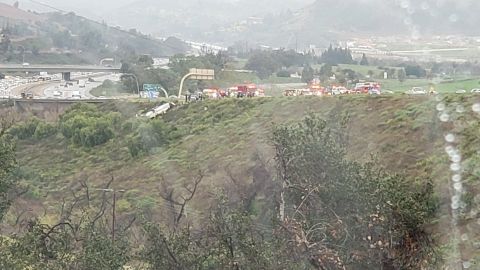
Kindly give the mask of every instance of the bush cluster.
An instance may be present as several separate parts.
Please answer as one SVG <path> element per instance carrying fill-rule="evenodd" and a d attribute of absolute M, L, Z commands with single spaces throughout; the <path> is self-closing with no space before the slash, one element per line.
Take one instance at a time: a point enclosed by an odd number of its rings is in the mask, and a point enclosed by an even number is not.
<path fill-rule="evenodd" d="M 92 105 L 83 104 L 79 104 L 74 106 L 70 109 L 61 117 L 59 125 L 61 133 L 68 139 L 69 139 L 75 144 L 79 146 L 92 147 L 106 143 L 113 138 L 115 134 L 114 130 L 118 127 L 120 120 L 120 114 L 115 112 L 105 113 L 98 110 L 98 108 Z"/>
<path fill-rule="evenodd" d="M 174 125 L 167 123 L 162 119 L 157 119 L 147 122 L 142 122 L 135 127 L 134 134 L 129 137 L 127 142 L 129 151 L 132 157 L 135 157 L 144 154 L 149 153 L 151 149 L 165 146 L 174 141 L 180 136 L 178 129 Z"/>
<path fill-rule="evenodd" d="M 53 135 L 57 133 L 57 129 L 56 126 L 49 123 L 44 122 L 39 119 L 34 117 L 25 122 L 22 122 L 10 128 L 9 133 L 18 139 L 23 140 L 33 138 L 39 140 Z"/>

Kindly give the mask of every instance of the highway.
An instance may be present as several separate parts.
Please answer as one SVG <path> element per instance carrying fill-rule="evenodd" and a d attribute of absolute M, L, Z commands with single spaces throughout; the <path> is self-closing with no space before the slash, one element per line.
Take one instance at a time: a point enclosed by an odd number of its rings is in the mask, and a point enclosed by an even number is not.
<path fill-rule="evenodd" d="M 20 98 L 22 93 L 31 93 L 35 99 L 69 99 L 73 98 L 82 99 L 92 99 L 97 98 L 89 94 L 91 90 L 101 85 L 106 80 L 119 81 L 120 79 L 119 75 L 115 74 L 95 74 L 97 75 L 83 76 L 79 76 L 74 79 L 77 80 L 83 80 L 88 81 L 88 77 L 93 78 L 96 82 L 89 82 L 82 88 L 75 82 L 67 87 L 64 86 L 65 82 L 55 81 L 40 82 L 22 85 L 11 89 L 11 97 Z M 79 96 L 74 97 L 75 92 L 79 94 Z"/>
<path fill-rule="evenodd" d="M 120 72 L 120 66 L 115 67 L 95 66 L 91 65 L 87 66 L 79 65 L 33 65 L 11 64 L 0 64 L 0 72 L 44 72 L 53 73 L 76 72 Z"/>
<path fill-rule="evenodd" d="M 77 78 L 82 79 L 86 81 L 85 87 L 81 87 L 75 83 L 71 86 L 66 87 L 59 84 L 60 83 L 50 85 L 44 89 L 43 94 L 43 98 L 52 99 L 67 98 L 91 99 L 95 99 L 96 97 L 90 94 L 91 90 L 101 85 L 106 80 L 117 81 L 121 80 L 119 76 L 114 74 L 108 74 L 104 75 L 100 75 L 95 77 L 91 76 L 96 81 L 90 82 L 85 78 Z M 76 91 L 81 96 L 73 96 Z"/>

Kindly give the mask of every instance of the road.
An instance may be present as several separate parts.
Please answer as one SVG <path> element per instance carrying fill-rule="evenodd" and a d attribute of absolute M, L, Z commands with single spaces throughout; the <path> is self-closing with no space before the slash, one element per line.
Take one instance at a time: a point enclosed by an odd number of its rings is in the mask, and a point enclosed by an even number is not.
<path fill-rule="evenodd" d="M 447 48 L 443 49 L 423 49 L 415 50 L 397 51 L 391 51 L 391 53 L 405 54 L 412 53 L 425 53 L 440 52 L 459 51 L 465 51 L 471 49 L 469 48 Z"/>
<path fill-rule="evenodd" d="M 50 85 L 44 89 L 43 94 L 43 98 L 51 99 L 52 98 L 72 98 L 74 93 L 75 92 L 79 93 L 81 99 L 92 99 L 96 97 L 90 94 L 93 89 L 101 85 L 106 80 L 119 81 L 119 76 L 114 74 L 110 74 L 106 75 L 102 75 L 94 78 L 96 82 L 88 82 L 85 77 L 86 82 L 85 87 L 81 87 L 75 83 L 71 86 L 66 87 L 62 86 L 58 83 Z M 78 79 L 84 79 L 83 77 Z"/>
<path fill-rule="evenodd" d="M 74 72 L 119 72 L 121 67 L 115 67 L 93 66 L 71 65 L 33 65 L 11 64 L 0 64 L 0 72 L 47 72 L 51 73 Z"/>
<path fill-rule="evenodd" d="M 22 85 L 11 89 L 11 93 L 12 97 L 21 97 L 21 93 L 33 93 L 34 98 L 53 99 L 72 98 L 74 92 L 78 92 L 81 99 L 85 99 L 96 98 L 90 94 L 91 90 L 99 86 L 106 80 L 119 81 L 119 75 L 113 74 L 98 74 L 87 76 L 91 78 L 94 78 L 95 82 L 90 82 L 86 84 L 84 88 L 79 87 L 79 85 L 74 82 L 72 86 L 67 87 L 61 86 L 61 82 L 57 81 L 40 82 L 36 83 Z M 74 79 L 77 80 L 82 79 L 86 80 L 89 79 L 85 76 L 80 76 Z"/>

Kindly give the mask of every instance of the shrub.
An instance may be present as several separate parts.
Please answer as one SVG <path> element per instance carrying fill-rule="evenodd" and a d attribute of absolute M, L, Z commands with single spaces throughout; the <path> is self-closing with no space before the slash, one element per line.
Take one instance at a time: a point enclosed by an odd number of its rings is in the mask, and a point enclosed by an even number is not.
<path fill-rule="evenodd" d="M 9 131 L 11 135 L 21 140 L 30 139 L 30 138 L 41 139 L 48 137 L 56 133 L 57 131 L 56 127 L 53 125 L 40 120 L 40 119 L 33 117 L 28 120 L 28 121 L 20 123 L 12 127 Z"/>
<path fill-rule="evenodd" d="M 138 209 L 145 210 L 152 210 L 155 206 L 157 203 L 157 201 L 153 198 L 149 196 L 146 196 L 141 198 L 136 202 L 136 206 Z"/>
<path fill-rule="evenodd" d="M 37 118 L 32 118 L 27 121 L 16 125 L 12 127 L 9 131 L 10 134 L 16 137 L 21 140 L 32 138 L 36 131 L 37 127 L 41 121 Z"/>
<path fill-rule="evenodd" d="M 132 157 L 135 157 L 145 153 L 148 153 L 151 149 L 165 146 L 178 139 L 179 135 L 177 128 L 172 125 L 167 123 L 162 119 L 156 119 L 151 121 L 142 123 L 139 125 L 134 135 L 129 137 L 127 141 L 127 146 L 129 150 Z"/>
<path fill-rule="evenodd" d="M 55 134 L 56 134 L 57 130 L 55 126 L 48 123 L 42 122 L 40 122 L 37 126 L 33 135 L 35 139 L 41 139 L 49 137 Z"/>
<path fill-rule="evenodd" d="M 291 74 L 290 73 L 288 70 L 280 70 L 282 71 L 278 71 L 276 74 L 277 77 L 290 77 Z"/>
<path fill-rule="evenodd" d="M 61 117 L 60 124 L 61 131 L 63 135 L 77 145 L 87 147 L 92 147 L 103 144 L 107 142 L 114 137 L 114 130 L 119 127 L 120 121 L 120 113 L 110 113 L 106 114 L 99 111 L 97 107 L 90 105 L 81 104 L 74 106 Z"/>

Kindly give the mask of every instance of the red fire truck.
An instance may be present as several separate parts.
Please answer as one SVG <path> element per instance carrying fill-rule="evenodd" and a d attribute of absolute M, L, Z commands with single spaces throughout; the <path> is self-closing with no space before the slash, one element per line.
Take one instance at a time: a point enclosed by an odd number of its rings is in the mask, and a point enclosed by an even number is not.
<path fill-rule="evenodd" d="M 237 88 L 237 98 L 248 97 L 264 96 L 264 90 L 257 88 L 258 87 L 254 84 L 247 84 L 243 85 L 238 85 Z"/>

